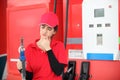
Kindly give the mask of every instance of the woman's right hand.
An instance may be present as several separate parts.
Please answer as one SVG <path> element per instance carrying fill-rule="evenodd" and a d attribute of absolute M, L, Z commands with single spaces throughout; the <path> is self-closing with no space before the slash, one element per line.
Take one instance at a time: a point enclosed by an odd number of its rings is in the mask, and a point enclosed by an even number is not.
<path fill-rule="evenodd" d="M 22 61 L 21 63 L 20 58 L 17 62 L 17 69 L 20 70 L 22 69 Z"/>
<path fill-rule="evenodd" d="M 22 69 L 22 61 L 19 59 L 18 58 L 17 65 L 17 69 L 20 70 Z M 19 46 L 18 51 L 20 53 L 21 46 Z M 25 51 L 25 48 L 24 49 Z"/>

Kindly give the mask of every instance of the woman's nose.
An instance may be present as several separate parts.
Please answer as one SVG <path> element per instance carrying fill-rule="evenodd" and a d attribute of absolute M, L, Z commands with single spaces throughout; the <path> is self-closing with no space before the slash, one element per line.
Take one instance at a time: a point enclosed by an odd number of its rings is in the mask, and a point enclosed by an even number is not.
<path fill-rule="evenodd" d="M 45 27 L 44 32 L 47 33 L 47 28 L 46 29 Z"/>

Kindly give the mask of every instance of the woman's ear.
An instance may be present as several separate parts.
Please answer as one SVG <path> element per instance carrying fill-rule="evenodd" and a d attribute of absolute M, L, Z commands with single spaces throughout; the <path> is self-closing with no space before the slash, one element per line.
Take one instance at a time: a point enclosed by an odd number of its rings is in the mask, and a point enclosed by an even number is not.
<path fill-rule="evenodd" d="M 54 31 L 53 34 L 54 36 L 56 33 L 56 31 Z"/>

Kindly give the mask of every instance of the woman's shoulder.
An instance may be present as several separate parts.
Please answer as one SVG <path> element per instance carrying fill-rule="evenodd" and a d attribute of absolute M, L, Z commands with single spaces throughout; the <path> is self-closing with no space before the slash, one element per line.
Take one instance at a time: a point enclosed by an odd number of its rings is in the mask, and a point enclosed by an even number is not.
<path fill-rule="evenodd" d="M 31 43 L 27 45 L 26 49 L 30 49 L 36 47 L 35 43 Z"/>
<path fill-rule="evenodd" d="M 30 43 L 30 45 L 29 43 L 25 50 L 26 56 L 34 55 L 32 53 L 32 52 L 34 48 L 32 48 L 36 45 L 34 43 Z"/>
<path fill-rule="evenodd" d="M 57 40 L 52 40 L 52 44 L 58 46 L 63 46 L 65 44 L 61 41 Z"/>

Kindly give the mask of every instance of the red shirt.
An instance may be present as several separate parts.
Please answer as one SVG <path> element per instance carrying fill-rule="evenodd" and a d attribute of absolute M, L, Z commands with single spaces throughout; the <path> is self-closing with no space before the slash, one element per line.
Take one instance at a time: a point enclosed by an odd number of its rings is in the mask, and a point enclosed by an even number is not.
<path fill-rule="evenodd" d="M 33 80 L 62 80 L 62 77 L 61 76 L 57 76 L 52 70 L 50 66 L 50 63 L 49 62 L 47 53 L 43 51 L 39 48 L 38 47 L 36 44 L 36 42 L 39 40 L 36 40 L 35 43 L 33 43 L 29 45 L 28 46 L 25 51 L 26 61 L 26 70 L 30 72 L 33 72 Z M 64 46 L 62 42 L 54 40 L 52 40 L 51 45 L 50 45 L 55 56 L 60 63 L 66 64 L 68 63 L 67 60 L 67 54 L 65 52 Z"/>

